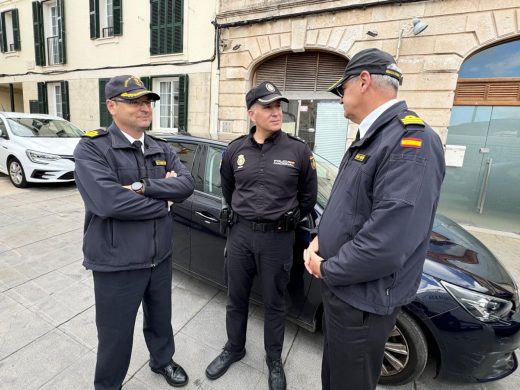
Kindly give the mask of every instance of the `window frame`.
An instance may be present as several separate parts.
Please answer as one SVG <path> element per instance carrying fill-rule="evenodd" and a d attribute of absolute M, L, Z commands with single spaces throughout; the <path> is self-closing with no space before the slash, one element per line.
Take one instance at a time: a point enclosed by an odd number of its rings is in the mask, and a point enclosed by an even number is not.
<path fill-rule="evenodd" d="M 19 22 L 18 9 L 11 9 L 0 13 L 0 52 L 5 53 L 10 53 L 22 50 L 21 49 L 20 34 Z"/>

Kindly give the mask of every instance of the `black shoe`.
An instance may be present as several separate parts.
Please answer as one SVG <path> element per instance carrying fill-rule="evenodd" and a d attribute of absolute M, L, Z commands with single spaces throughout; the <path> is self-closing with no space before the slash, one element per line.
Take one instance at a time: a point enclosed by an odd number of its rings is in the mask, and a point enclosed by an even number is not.
<path fill-rule="evenodd" d="M 231 365 L 236 362 L 240 360 L 245 356 L 246 352 L 245 348 L 240 352 L 232 352 L 224 349 L 222 353 L 215 358 L 208 366 L 206 370 L 206 375 L 209 379 L 214 380 L 224 375 Z"/>
<path fill-rule="evenodd" d="M 268 357 L 266 357 L 266 362 L 269 369 L 269 380 L 268 382 L 269 386 L 269 390 L 286 390 L 286 380 L 282 362 L 281 359 L 272 360 Z"/>
<path fill-rule="evenodd" d="M 151 368 L 152 372 L 163 375 L 169 385 L 176 387 L 180 387 L 186 385 L 189 379 L 187 374 L 183 368 L 172 360 L 168 365 L 162 368 L 157 369 Z"/>

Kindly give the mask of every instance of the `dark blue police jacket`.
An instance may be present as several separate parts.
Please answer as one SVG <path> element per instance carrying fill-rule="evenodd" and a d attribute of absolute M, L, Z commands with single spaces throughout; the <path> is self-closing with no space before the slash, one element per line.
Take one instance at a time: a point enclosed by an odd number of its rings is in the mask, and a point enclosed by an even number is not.
<path fill-rule="evenodd" d="M 81 140 L 74 151 L 76 184 L 85 204 L 84 242 L 83 241 L 84 266 L 95 271 L 117 271 L 152 267 L 171 256 L 173 244 L 173 220 L 168 207 L 168 201 L 181 202 L 190 196 L 195 188 L 191 174 L 181 162 L 167 142 L 145 134 L 144 143 L 144 158 L 141 150 L 135 148 L 113 123 L 107 131 L 99 130 L 88 132 Z M 122 187 L 141 180 L 145 181 L 145 193 L 141 195 Z M 177 173 L 177 177 L 165 178 L 166 173 L 173 170 Z"/>
<path fill-rule="evenodd" d="M 433 130 L 412 112 L 407 109 L 405 102 L 398 102 L 385 111 L 371 126 L 364 137 L 351 145 L 343 159 L 327 205 L 319 225 L 319 253 L 325 260 L 321 266 L 323 280 L 338 298 L 359 309 L 378 314 L 389 314 L 397 307 L 409 303 L 414 297 L 418 289 L 440 191 L 445 172 L 444 151 L 440 138 Z"/>

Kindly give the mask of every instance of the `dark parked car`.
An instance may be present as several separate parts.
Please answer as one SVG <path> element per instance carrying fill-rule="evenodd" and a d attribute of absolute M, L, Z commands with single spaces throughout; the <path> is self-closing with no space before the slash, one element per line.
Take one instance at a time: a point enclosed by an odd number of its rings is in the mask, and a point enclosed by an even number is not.
<path fill-rule="evenodd" d="M 412 381 L 422 373 L 429 355 L 436 357 L 438 376 L 467 382 L 496 380 L 511 374 L 518 366 L 514 350 L 520 345 L 520 327 L 519 300 L 515 282 L 490 251 L 473 236 L 448 218 L 437 215 L 417 297 L 412 303 L 403 308 L 396 325 L 387 342 L 380 383 L 397 385 Z M 219 231 L 219 217 L 222 196 L 219 171 L 222 154 L 227 143 L 194 137 L 163 135 L 171 144 L 184 163 L 192 172 L 196 185 L 195 193 L 184 202 L 174 206 L 176 224 L 174 259 L 175 267 L 224 289 L 224 260 L 225 238 Z M 319 184 L 318 202 L 313 213 L 304 220 L 298 230 L 288 295 L 289 318 L 298 325 L 311 331 L 317 330 L 322 312 L 319 284 L 304 270 L 302 254 L 310 239 L 310 230 L 317 225 L 328 198 L 338 168 L 316 155 Z M 260 290 L 255 284 L 252 299 L 259 304 L 262 300 Z"/>

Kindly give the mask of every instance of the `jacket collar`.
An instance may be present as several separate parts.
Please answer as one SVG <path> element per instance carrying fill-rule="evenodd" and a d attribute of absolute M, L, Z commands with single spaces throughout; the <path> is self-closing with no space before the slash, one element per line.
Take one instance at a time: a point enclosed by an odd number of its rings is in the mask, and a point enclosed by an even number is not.
<path fill-rule="evenodd" d="M 407 105 L 405 101 L 400 101 L 390 107 L 381 114 L 372 124 L 367 131 L 364 137 L 351 144 L 351 147 L 361 147 L 377 133 L 381 127 L 385 125 L 397 116 L 401 112 L 407 109 Z"/>
<path fill-rule="evenodd" d="M 114 122 L 109 126 L 108 131 L 111 137 L 112 147 L 115 149 L 132 149 L 134 148 L 127 138 L 123 135 L 121 130 L 117 126 Z M 163 152 L 156 140 L 151 137 L 145 133 L 144 138 L 144 154 L 145 156 Z"/>

